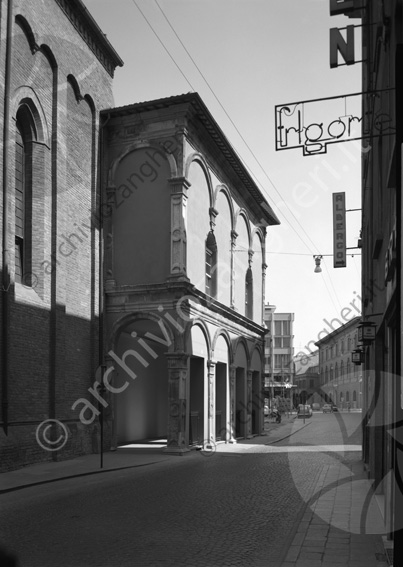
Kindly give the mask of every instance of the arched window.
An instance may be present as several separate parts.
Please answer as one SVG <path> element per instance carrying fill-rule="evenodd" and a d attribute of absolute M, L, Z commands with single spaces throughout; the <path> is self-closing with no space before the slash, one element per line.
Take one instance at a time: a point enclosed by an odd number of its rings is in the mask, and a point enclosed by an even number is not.
<path fill-rule="evenodd" d="M 32 285 L 31 279 L 32 251 L 32 143 L 36 138 L 36 132 L 31 113 L 27 107 L 24 105 L 18 110 L 16 118 L 15 141 L 15 281 L 28 286 Z"/>
<path fill-rule="evenodd" d="M 350 400 L 350 396 L 349 391 L 346 391 L 346 402 L 349 402 Z"/>
<path fill-rule="evenodd" d="M 249 267 L 246 273 L 245 284 L 245 314 L 247 318 L 253 319 L 253 276 L 252 269 Z"/>
<path fill-rule="evenodd" d="M 206 294 L 214 298 L 217 296 L 217 246 L 215 237 L 212 229 L 208 234 L 206 241 L 205 256 L 205 265 L 206 283 L 205 288 Z"/>
<path fill-rule="evenodd" d="M 353 402 L 356 402 L 357 400 L 357 393 L 355 389 L 353 392 Z"/>

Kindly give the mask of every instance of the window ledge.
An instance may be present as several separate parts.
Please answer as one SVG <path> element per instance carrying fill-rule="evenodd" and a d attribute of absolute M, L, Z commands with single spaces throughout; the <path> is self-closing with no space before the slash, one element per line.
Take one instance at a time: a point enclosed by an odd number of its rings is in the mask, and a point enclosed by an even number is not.
<path fill-rule="evenodd" d="M 23 303 L 27 303 L 39 305 L 44 308 L 44 302 L 37 293 L 34 288 L 26 286 L 20 283 L 15 282 L 15 298 L 17 302 Z"/>

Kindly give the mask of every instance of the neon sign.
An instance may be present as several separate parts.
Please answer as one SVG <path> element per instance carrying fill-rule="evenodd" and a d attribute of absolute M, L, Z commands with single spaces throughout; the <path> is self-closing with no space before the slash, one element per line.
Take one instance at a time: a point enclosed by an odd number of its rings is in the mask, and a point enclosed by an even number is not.
<path fill-rule="evenodd" d="M 290 103 L 275 106 L 276 151 L 289 149 L 302 148 L 304 156 L 326 153 L 328 144 L 365 139 L 375 136 L 395 133 L 395 129 L 392 125 L 392 119 L 380 108 L 377 112 L 375 106 L 379 105 L 379 91 L 373 93 L 373 119 L 369 125 L 363 124 L 362 107 L 362 93 L 357 93 L 333 97 Z M 329 117 L 326 121 L 322 120 L 324 115 Z"/>

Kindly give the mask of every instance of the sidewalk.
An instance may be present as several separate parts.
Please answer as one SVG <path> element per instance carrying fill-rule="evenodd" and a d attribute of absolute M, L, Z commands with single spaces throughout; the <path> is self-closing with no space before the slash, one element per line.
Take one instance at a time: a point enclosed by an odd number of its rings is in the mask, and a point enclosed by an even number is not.
<path fill-rule="evenodd" d="M 389 567 L 389 563 L 381 534 L 384 533 L 383 521 L 375 498 L 371 497 L 371 488 L 361 463 L 355 463 L 352 467 L 350 475 L 346 475 L 346 467 L 341 463 L 337 465 L 325 466 L 320 473 L 313 492 L 313 496 L 304 511 L 282 567 L 363 567 Z"/>
<path fill-rule="evenodd" d="M 108 451 L 103 454 L 103 469 L 100 468 L 100 454 L 93 454 L 63 461 L 34 464 L 14 471 L 0 473 L 0 494 L 20 489 L 25 487 L 53 482 L 64 479 L 95 474 L 107 473 L 116 470 L 144 466 L 179 458 L 176 454 L 164 453 L 165 443 L 161 439 L 161 443 L 155 442 L 139 443 L 120 448 L 115 451 Z M 265 444 L 277 441 L 290 434 L 295 415 L 288 418 L 284 417 L 281 424 L 271 423 L 266 425 L 266 435 L 253 438 L 253 443 Z M 250 439 L 238 440 L 238 443 L 251 443 Z M 234 446 L 225 444 L 216 447 L 225 447 L 231 448 Z M 186 454 L 181 458 L 186 458 Z"/>
<path fill-rule="evenodd" d="M 164 445 L 157 445 L 151 443 L 134 446 L 128 446 L 124 448 L 119 448 L 115 451 L 108 451 L 103 454 L 103 468 L 100 467 L 101 454 L 93 454 L 58 462 L 51 462 L 35 464 L 13 471 L 0 473 L 0 494 L 17 490 L 31 486 L 53 482 L 64 479 L 97 474 L 106 474 L 116 470 L 145 466 L 177 458 L 178 456 L 163 452 Z"/>

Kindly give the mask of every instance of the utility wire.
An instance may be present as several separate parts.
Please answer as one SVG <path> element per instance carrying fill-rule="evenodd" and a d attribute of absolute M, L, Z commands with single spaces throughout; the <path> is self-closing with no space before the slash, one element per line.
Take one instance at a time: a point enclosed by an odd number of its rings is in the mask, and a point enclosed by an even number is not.
<path fill-rule="evenodd" d="M 281 199 L 282 196 L 272 180 L 240 131 L 223 105 L 206 78 L 194 59 L 179 36 L 157 0 L 154 0 L 166 21 L 179 42 L 192 62 L 217 102 L 243 142 L 276 192 Z M 285 202 L 286 207 L 308 239 L 315 248 L 315 245 L 310 237 L 298 220 L 288 205 Z M 302 239 L 300 233 L 298 233 L 295 227 L 289 222 L 289 224 L 308 249 L 311 248 Z M 252 171 L 251 173 L 260 186 L 260 183 Z M 238 156 L 242 162 L 242 157 Z M 273 204 L 275 206 L 274 201 Z"/>
<path fill-rule="evenodd" d="M 154 0 L 159 9 L 170 28 L 201 76 L 208 88 L 223 111 L 260 168 L 280 198 L 282 197 L 279 191 L 261 163 L 228 113 L 201 70 L 176 31 L 157 0 Z M 285 203 L 286 207 L 300 228 L 306 236 L 308 240 L 316 250 L 315 244 L 286 202 Z M 310 250 L 310 247 L 304 240 L 293 224 L 288 221 L 289 225 L 294 231 L 306 247 Z M 341 304 L 333 285 L 327 266 L 325 266 L 333 292 L 341 309 Z M 323 279 L 326 288 L 330 298 L 337 311 L 337 309 L 325 279 Z M 251 173 L 260 186 L 260 181 Z"/>
<path fill-rule="evenodd" d="M 139 6 L 136 0 L 131 0 L 135 5 L 140 13 L 159 42 L 174 64 L 190 87 L 193 92 L 197 92 L 193 86 L 188 79 L 174 58 L 171 54 L 168 49 L 160 38 L 148 19 L 144 13 Z"/>
<path fill-rule="evenodd" d="M 265 176 L 268 180 L 279 197 L 282 198 L 282 196 L 272 180 L 262 165 L 245 139 L 208 82 L 204 75 L 191 55 L 162 9 L 157 0 L 155 2 L 172 31 L 203 79 L 205 83 L 223 111 L 231 123 L 243 142 L 248 149 Z M 140 8 L 136 0 L 132 0 L 144 19 L 163 48 L 193 91 L 195 92 L 195 89 L 186 76 L 170 52 L 153 27 L 151 23 Z M 317 247 L 311 238 L 285 201 L 286 207 L 300 228 L 315 249 Z M 312 249 L 304 240 L 293 224 L 288 221 L 289 226 L 292 228 L 305 246 L 309 249 Z M 324 278 L 323 281 L 333 304 L 334 302 Z M 250 172 L 257 183 L 264 190 L 256 176 Z M 236 152 L 238 157 L 243 164 L 249 170 L 240 155 Z"/>

